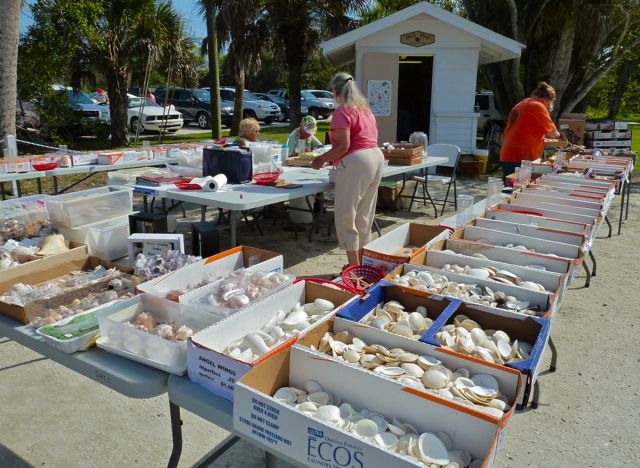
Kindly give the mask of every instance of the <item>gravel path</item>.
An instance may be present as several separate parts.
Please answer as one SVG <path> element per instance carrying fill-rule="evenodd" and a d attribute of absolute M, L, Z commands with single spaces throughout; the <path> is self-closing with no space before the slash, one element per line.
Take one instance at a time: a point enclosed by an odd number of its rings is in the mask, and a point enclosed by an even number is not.
<path fill-rule="evenodd" d="M 640 242 L 640 196 L 631 195 L 630 220 L 625 222 L 622 236 L 597 239 L 594 250 L 598 261 L 598 271 L 589 288 L 583 288 L 584 276 L 582 271 L 566 295 L 551 332 L 559 352 L 557 373 L 540 375 L 541 403 L 539 409 L 515 415 L 511 421 L 495 467 L 601 467 L 640 466 L 640 449 L 636 440 L 640 430 L 640 407 L 638 400 L 640 389 L 637 293 L 640 284 L 637 246 Z M 37 466 L 62 467 L 118 467 L 125 466 L 166 467 L 171 445 L 167 396 L 146 400 L 128 399 L 47 359 L 5 338 L 0 339 L 0 467 L 9 468 Z M 302 234 L 296 242 L 291 233 L 276 229 L 265 237 L 257 237 L 244 227 L 239 232 L 241 241 L 284 253 L 287 270 L 297 275 L 331 273 L 339 270 L 345 259 L 336 247 L 335 236 L 327 240 L 326 227 L 312 244 Z M 180 466 L 191 466 L 229 434 L 189 413 L 183 412 L 184 449 Z M 264 453 L 241 441 L 211 466 L 218 467 L 250 468 L 264 465 Z M 425 221 L 424 209 L 379 218 L 384 231 L 409 220 Z M 460 184 L 460 193 L 482 194 L 485 186 L 477 181 Z M 199 219 L 199 210 L 189 206 L 188 219 L 178 218 L 180 231 L 188 232 L 187 220 Z M 617 221 L 616 202 L 610 219 Z M 548 351 L 544 357 L 547 366 L 550 358 Z M 265 228 L 271 227 L 268 221 L 262 223 Z"/>

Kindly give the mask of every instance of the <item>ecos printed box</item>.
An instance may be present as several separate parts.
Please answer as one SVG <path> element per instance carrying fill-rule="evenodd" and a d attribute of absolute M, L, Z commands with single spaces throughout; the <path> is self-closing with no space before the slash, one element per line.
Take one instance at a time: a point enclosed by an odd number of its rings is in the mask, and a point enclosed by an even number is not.
<path fill-rule="evenodd" d="M 369 468 L 386 468 L 404 466 L 425 466 L 415 459 L 400 456 L 350 432 L 326 424 L 314 417 L 306 415 L 272 397 L 276 390 L 287 385 L 303 389 L 309 380 L 317 381 L 323 389 L 359 411 L 364 409 L 378 413 L 389 419 L 412 425 L 419 432 L 444 432 L 451 438 L 452 448 L 467 451 L 475 459 L 483 460 L 483 467 L 491 467 L 506 430 L 504 424 L 490 417 L 464 409 L 458 409 L 430 398 L 427 394 L 413 391 L 394 382 L 332 359 L 319 359 L 317 354 L 295 345 L 289 349 L 258 365 L 243 377 L 236 386 L 233 415 L 235 430 L 266 450 L 298 466 Z"/>

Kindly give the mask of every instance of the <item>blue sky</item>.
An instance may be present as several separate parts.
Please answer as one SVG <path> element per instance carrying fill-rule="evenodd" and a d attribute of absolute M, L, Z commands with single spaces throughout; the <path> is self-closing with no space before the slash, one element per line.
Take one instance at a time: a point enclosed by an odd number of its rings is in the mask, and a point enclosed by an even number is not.
<path fill-rule="evenodd" d="M 185 29 L 188 34 L 196 37 L 201 38 L 206 36 L 206 25 L 203 18 L 199 16 L 195 0 L 173 0 L 174 7 L 180 12 L 184 19 L 185 23 Z M 20 32 L 22 33 L 26 32 L 28 26 L 32 24 L 33 21 L 30 9 L 28 5 L 32 4 L 33 0 L 27 0 L 27 5 L 23 10 L 20 19 Z"/>

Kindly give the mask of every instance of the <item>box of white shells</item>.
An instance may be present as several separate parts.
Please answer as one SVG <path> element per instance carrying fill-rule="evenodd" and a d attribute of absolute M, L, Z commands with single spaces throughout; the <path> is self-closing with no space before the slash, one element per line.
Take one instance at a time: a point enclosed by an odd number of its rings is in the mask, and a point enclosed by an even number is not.
<path fill-rule="evenodd" d="M 229 400 L 233 400 L 235 382 L 254 366 L 291 345 L 315 325 L 334 316 L 342 306 L 355 298 L 352 294 L 333 288 L 306 281 L 299 281 L 292 285 L 274 293 L 233 315 L 194 335 L 188 343 L 187 355 L 189 376 L 192 381 L 201 385 L 208 390 Z"/>
<path fill-rule="evenodd" d="M 238 246 L 189 265 L 139 285 L 136 290 L 180 302 L 182 296 L 201 287 L 211 283 L 231 272 L 243 268 L 251 271 L 270 272 L 283 272 L 283 258 L 281 254 L 249 246 Z"/>
<path fill-rule="evenodd" d="M 424 250 L 428 246 L 434 243 L 449 237 L 450 231 L 442 227 L 415 223 L 407 223 L 383 235 L 379 238 L 364 246 L 362 256 L 362 261 L 363 265 L 374 267 L 386 272 L 394 269 L 397 265 L 408 262 L 410 258 L 415 252 Z"/>
<path fill-rule="evenodd" d="M 485 414 L 474 412 L 463 406 L 454 405 L 370 372 L 333 359 L 319 359 L 316 353 L 297 344 L 256 366 L 237 383 L 233 414 L 235 430 L 267 450 L 297 465 L 330 467 L 383 468 L 402 466 L 468 466 L 476 468 L 491 467 L 505 431 L 504 423 Z"/>

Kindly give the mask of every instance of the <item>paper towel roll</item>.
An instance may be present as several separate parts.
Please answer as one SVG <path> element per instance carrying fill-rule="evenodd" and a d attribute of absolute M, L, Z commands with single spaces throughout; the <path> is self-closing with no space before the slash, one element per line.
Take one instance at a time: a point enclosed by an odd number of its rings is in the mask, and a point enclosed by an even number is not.
<path fill-rule="evenodd" d="M 223 174 L 219 174 L 215 176 L 209 176 L 201 178 L 192 179 L 191 183 L 195 184 L 200 185 L 203 191 L 210 192 L 215 192 L 225 185 L 227 182 L 227 177 Z"/>

